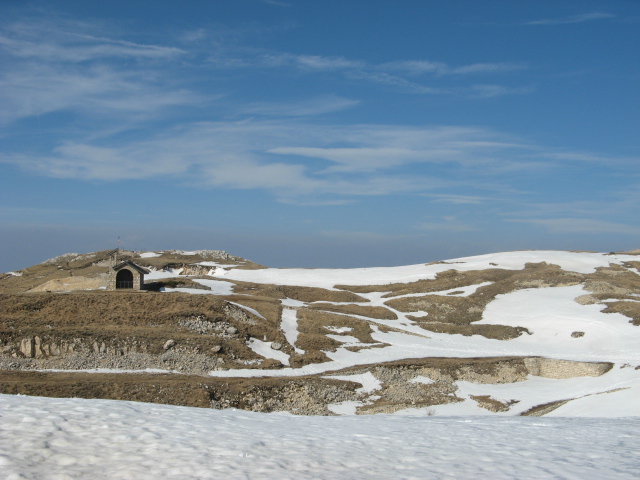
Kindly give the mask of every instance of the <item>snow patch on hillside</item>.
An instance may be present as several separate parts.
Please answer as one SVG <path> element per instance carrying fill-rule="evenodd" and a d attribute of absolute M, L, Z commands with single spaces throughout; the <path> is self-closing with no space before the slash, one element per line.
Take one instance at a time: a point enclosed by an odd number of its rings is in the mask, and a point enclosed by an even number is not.
<path fill-rule="evenodd" d="M 247 344 L 249 348 L 259 355 L 266 358 L 273 359 L 278 361 L 284 365 L 289 365 L 289 357 L 286 353 L 276 350 L 272 349 L 272 342 L 266 342 L 255 338 L 251 338 Z"/>
<path fill-rule="evenodd" d="M 162 255 L 162 253 L 150 252 L 144 252 L 139 255 L 140 258 L 154 258 L 161 257 Z"/>
<path fill-rule="evenodd" d="M 283 269 L 269 268 L 257 270 L 249 270 L 231 269 L 227 274 L 228 279 L 259 283 L 296 286 L 307 286 L 333 289 L 335 285 L 373 285 L 391 283 L 408 283 L 423 279 L 434 279 L 438 273 L 448 270 L 466 271 L 496 268 L 515 270 L 523 269 L 526 263 L 536 263 L 545 262 L 558 265 L 564 270 L 582 273 L 593 273 L 598 268 L 630 261 L 637 261 L 639 257 L 634 255 L 555 251 L 518 251 L 459 258 L 443 262 L 395 267 L 385 267 L 350 269 Z"/>

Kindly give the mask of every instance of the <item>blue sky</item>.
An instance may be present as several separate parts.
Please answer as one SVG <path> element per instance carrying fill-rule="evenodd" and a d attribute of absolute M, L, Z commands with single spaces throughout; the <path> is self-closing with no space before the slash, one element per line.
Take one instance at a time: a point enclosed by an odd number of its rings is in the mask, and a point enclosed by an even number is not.
<path fill-rule="evenodd" d="M 122 246 L 129 249 L 222 249 L 270 266 L 349 267 L 410 264 L 490 252 L 523 249 L 581 249 L 607 251 L 640 248 L 640 3 L 633 1 L 305 1 L 283 0 L 190 1 L 4 1 L 0 10 L 0 271 L 19 269 L 68 251 L 85 252 Z"/>

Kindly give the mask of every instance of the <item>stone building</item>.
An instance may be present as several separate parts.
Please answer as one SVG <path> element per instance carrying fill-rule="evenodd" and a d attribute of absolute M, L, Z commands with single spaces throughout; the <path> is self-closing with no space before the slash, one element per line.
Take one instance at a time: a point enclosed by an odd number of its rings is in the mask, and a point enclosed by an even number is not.
<path fill-rule="evenodd" d="M 109 272 L 109 277 L 107 286 L 107 290 L 113 290 L 128 289 L 138 291 L 145 289 L 144 279 L 144 275 L 149 273 L 149 271 L 127 260 L 120 263 L 112 267 Z"/>

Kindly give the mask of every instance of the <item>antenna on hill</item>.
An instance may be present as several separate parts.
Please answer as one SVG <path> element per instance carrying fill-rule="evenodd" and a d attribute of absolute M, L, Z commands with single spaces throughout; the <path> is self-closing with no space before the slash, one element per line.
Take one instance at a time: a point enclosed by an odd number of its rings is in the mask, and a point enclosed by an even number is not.
<path fill-rule="evenodd" d="M 115 266 L 117 263 L 117 255 L 118 249 L 114 249 L 114 250 L 109 251 L 105 254 L 106 256 L 111 258 L 111 266 Z"/>
<path fill-rule="evenodd" d="M 120 248 L 120 237 L 118 237 L 117 244 L 117 248 L 110 251 L 105 254 L 110 257 L 111 257 L 112 261 L 112 266 L 116 266 L 117 264 L 117 259 Z"/>

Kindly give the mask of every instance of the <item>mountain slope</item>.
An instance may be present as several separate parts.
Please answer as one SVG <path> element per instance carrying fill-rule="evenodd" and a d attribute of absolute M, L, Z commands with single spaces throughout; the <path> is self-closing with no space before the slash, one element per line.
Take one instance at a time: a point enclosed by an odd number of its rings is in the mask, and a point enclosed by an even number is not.
<path fill-rule="evenodd" d="M 640 406 L 631 400 L 640 392 L 640 256 L 635 252 L 620 254 L 542 251 L 510 252 L 402 267 L 358 269 L 271 269 L 219 251 L 117 252 L 120 256 L 152 270 L 145 280 L 153 292 L 104 292 L 106 274 L 114 260 L 105 252 L 83 255 L 69 254 L 0 278 L 0 345 L 0 392 L 64 395 L 64 390 L 51 387 L 57 383 L 78 396 L 105 396 L 104 390 L 80 388 L 107 374 L 110 382 L 132 382 L 131 373 L 145 371 L 137 376 L 139 384 L 150 385 L 143 400 L 222 408 L 231 406 L 257 411 L 287 410 L 297 413 L 342 413 L 503 414 L 640 415 Z"/>

